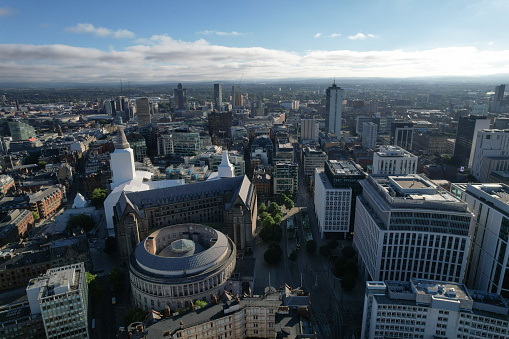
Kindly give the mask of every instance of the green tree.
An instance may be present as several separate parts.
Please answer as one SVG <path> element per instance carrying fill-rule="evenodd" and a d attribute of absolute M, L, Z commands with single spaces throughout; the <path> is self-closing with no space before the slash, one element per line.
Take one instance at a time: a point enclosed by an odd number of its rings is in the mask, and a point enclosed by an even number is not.
<path fill-rule="evenodd" d="M 306 243 L 306 248 L 307 252 L 312 253 L 314 253 L 316 250 L 316 241 L 314 240 L 308 240 Z"/>
<path fill-rule="evenodd" d="M 115 293 L 119 295 L 122 294 L 124 286 L 124 274 L 123 270 L 117 267 L 114 267 L 110 272 L 108 276 L 108 280 Z"/>
<path fill-rule="evenodd" d="M 321 246 L 320 245 L 319 252 L 322 256 L 327 256 L 329 255 L 331 251 L 329 246 L 327 244 L 325 244 Z"/>
<path fill-rule="evenodd" d="M 341 287 L 346 291 L 351 291 L 355 288 L 356 282 L 356 278 L 355 276 L 350 274 L 345 274 L 341 280 Z"/>
<path fill-rule="evenodd" d="M 268 213 L 273 214 L 274 211 L 278 209 L 279 209 L 279 207 L 276 202 L 272 202 L 269 206 L 268 209 Z"/>
<path fill-rule="evenodd" d="M 284 202 L 285 208 L 288 210 L 292 209 L 294 207 L 294 203 L 291 199 L 287 198 Z"/>
<path fill-rule="evenodd" d="M 45 169 L 45 168 L 47 164 L 47 162 L 45 161 L 38 161 L 38 165 L 41 169 Z"/>
<path fill-rule="evenodd" d="M 271 216 L 267 216 L 266 218 L 262 220 L 262 228 L 267 227 L 273 226 L 275 223 L 274 219 Z"/>
<path fill-rule="evenodd" d="M 117 245 L 116 240 L 114 237 L 107 237 L 105 240 L 105 253 L 109 254 L 109 255 L 113 254 L 116 250 Z"/>
<path fill-rule="evenodd" d="M 263 220 L 268 216 L 270 215 L 266 212 L 263 212 L 260 217 L 261 219 L 262 220 Z"/>
<path fill-rule="evenodd" d="M 39 214 L 36 212 L 32 211 L 32 213 L 34 220 L 38 220 L 39 218 Z"/>
<path fill-rule="evenodd" d="M 275 225 L 280 225 L 282 221 L 282 216 L 279 214 L 278 214 L 273 218 Z"/>
<path fill-rule="evenodd" d="M 338 247 L 339 243 L 336 239 L 329 239 L 327 242 L 327 244 L 331 250 L 335 250 Z"/>
<path fill-rule="evenodd" d="M 258 209 L 258 213 L 260 214 L 262 214 L 267 211 L 266 205 L 262 202 L 259 207 Z"/>
<path fill-rule="evenodd" d="M 103 293 L 103 287 L 97 276 L 88 272 L 86 272 L 86 278 L 88 286 L 90 297 L 93 305 L 97 305 L 100 303 Z"/>
<path fill-rule="evenodd" d="M 104 200 L 106 199 L 107 195 L 107 191 L 108 190 L 104 189 L 97 188 L 93 190 L 90 197 L 92 203 L 95 207 L 99 207 L 103 206 Z"/>
<path fill-rule="evenodd" d="M 282 215 L 282 212 L 280 207 L 278 206 L 277 205 L 276 210 L 275 208 L 271 214 L 273 218 L 274 217 L 279 214 L 280 215 Z"/>
<path fill-rule="evenodd" d="M 131 308 L 129 309 L 128 309 L 124 318 L 124 322 L 125 326 L 126 327 L 135 322 L 143 322 L 145 319 L 148 313 L 138 308 Z"/>
<path fill-rule="evenodd" d="M 70 217 L 69 221 L 67 223 L 67 229 L 69 232 L 73 232 L 77 230 L 79 231 L 84 230 L 85 232 L 89 232 L 90 231 L 94 228 L 95 224 L 94 220 L 89 215 L 81 214 L 77 214 L 79 215 L 74 215 Z"/>
<path fill-rule="evenodd" d="M 202 300 L 197 299 L 194 303 L 194 306 L 197 307 L 205 307 L 207 304 L 207 302 Z"/>
<path fill-rule="evenodd" d="M 354 246 L 346 246 L 342 249 L 342 253 L 344 257 L 348 258 L 352 258 L 354 257 L 356 253 L 354 248 L 352 247 Z"/>

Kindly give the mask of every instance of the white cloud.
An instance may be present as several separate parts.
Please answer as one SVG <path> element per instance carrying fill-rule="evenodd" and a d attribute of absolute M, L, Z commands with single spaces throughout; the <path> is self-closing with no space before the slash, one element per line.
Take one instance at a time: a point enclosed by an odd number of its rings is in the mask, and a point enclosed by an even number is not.
<path fill-rule="evenodd" d="M 314 36 L 314 38 L 318 38 L 323 34 L 320 33 L 316 33 Z"/>
<path fill-rule="evenodd" d="M 0 17 L 5 16 L 9 16 L 14 14 L 13 10 L 12 10 L 8 7 L 0 7 Z"/>
<path fill-rule="evenodd" d="M 343 77 L 389 77 L 393 78 L 439 76 L 470 76 L 509 73 L 509 50 L 480 50 L 474 47 L 454 47 L 413 51 L 398 50 L 370 51 L 335 50 L 331 51 L 314 50 L 301 54 L 280 50 L 257 47 L 242 48 L 213 45 L 203 39 L 192 41 L 178 41 L 166 35 L 157 35 L 122 50 L 116 50 L 112 47 L 107 50 L 57 45 L 0 44 L 0 82 L 70 82 L 93 83 L 116 82 L 119 78 L 135 80 L 139 82 L 237 80 L 243 72 L 245 79 L 314 78 L 326 78 L 333 74 L 339 74 Z"/>
<path fill-rule="evenodd" d="M 245 35 L 248 33 L 242 33 L 234 31 L 230 32 L 226 32 L 211 30 L 204 30 L 206 31 L 196 32 L 196 34 L 203 35 L 209 35 L 228 36 L 238 36 Z"/>
<path fill-rule="evenodd" d="M 332 38 L 341 36 L 341 34 L 337 33 L 333 33 L 329 36 L 331 37 L 332 37 Z"/>
<path fill-rule="evenodd" d="M 377 36 L 373 34 L 365 34 L 360 32 L 354 35 L 346 37 L 351 40 L 364 40 L 368 38 L 376 38 Z"/>
<path fill-rule="evenodd" d="M 69 32 L 75 33 L 86 34 L 92 34 L 96 36 L 102 37 L 123 38 L 134 38 L 134 33 L 125 29 L 119 29 L 115 31 L 107 28 L 101 27 L 96 27 L 92 24 L 88 23 L 79 23 L 75 26 L 64 29 Z"/>

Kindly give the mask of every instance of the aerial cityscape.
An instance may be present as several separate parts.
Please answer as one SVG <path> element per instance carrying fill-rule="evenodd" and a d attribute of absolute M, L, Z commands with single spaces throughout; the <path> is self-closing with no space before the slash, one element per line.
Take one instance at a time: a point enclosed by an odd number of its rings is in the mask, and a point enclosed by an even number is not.
<path fill-rule="evenodd" d="M 162 2 L 71 2 L 52 8 L 44 2 L 7 0 L 0 10 L 0 47 L 0 338 L 169 338 L 173 339 L 310 338 L 380 339 L 387 338 L 509 338 L 509 96 L 505 87 L 509 80 L 508 3 L 501 1 L 444 2 L 374 1 L 370 4 L 337 2 Z"/>

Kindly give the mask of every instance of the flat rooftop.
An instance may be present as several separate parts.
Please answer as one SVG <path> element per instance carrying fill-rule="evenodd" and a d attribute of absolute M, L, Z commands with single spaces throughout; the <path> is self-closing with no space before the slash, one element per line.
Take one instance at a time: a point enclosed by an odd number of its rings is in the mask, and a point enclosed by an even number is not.
<path fill-rule="evenodd" d="M 417 156 L 416 156 L 402 148 L 398 146 L 387 145 L 383 146 L 380 146 L 379 151 L 374 154 L 380 157 L 412 157 L 417 158 Z"/>
<path fill-rule="evenodd" d="M 437 297 L 442 297 L 447 299 L 456 300 L 472 300 L 467 290 L 463 284 L 448 282 L 438 281 L 423 279 L 412 279 L 411 283 L 412 289 L 418 295 L 431 295 Z"/>
<path fill-rule="evenodd" d="M 355 162 L 348 160 L 329 160 L 327 163 L 329 167 L 334 175 L 360 175 L 364 174 L 364 173 Z"/>

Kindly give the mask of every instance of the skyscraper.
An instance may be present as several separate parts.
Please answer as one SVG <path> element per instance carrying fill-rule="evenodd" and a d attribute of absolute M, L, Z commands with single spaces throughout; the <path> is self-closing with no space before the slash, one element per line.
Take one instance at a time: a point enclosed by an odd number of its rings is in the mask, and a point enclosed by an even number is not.
<path fill-rule="evenodd" d="M 146 125 L 151 123 L 149 98 L 141 98 L 136 100 L 137 111 L 138 119 L 138 127 L 142 127 Z"/>
<path fill-rule="evenodd" d="M 495 91 L 491 112 L 498 113 L 504 113 L 505 108 L 503 99 L 504 99 L 505 86 L 503 83 L 502 85 L 496 86 Z"/>
<path fill-rule="evenodd" d="M 214 84 L 214 97 L 215 109 L 219 110 L 217 111 L 222 111 L 222 88 L 221 84 Z"/>
<path fill-rule="evenodd" d="M 365 122 L 364 124 L 363 122 L 362 137 L 362 147 L 367 149 L 370 148 L 374 149 L 376 147 L 377 135 L 377 124 L 376 124 L 372 122 Z"/>
<path fill-rule="evenodd" d="M 342 107 L 342 103 L 344 99 L 344 90 L 337 86 L 334 81 L 333 85 L 326 90 L 326 110 L 327 114 L 326 123 L 326 132 L 336 134 L 339 138 L 341 131 Z"/>
<path fill-rule="evenodd" d="M 185 108 L 186 94 L 186 89 L 183 89 L 182 85 L 180 82 L 175 90 L 174 88 L 174 91 L 175 109 L 180 110 L 184 110 Z"/>
<path fill-rule="evenodd" d="M 460 117 L 459 119 L 457 132 L 454 153 L 455 157 L 461 166 L 467 166 L 471 167 L 471 156 L 472 150 L 475 150 L 475 143 L 477 139 L 477 131 L 490 128 L 490 120 L 485 116 L 478 116 L 468 115 L 470 116 Z"/>

